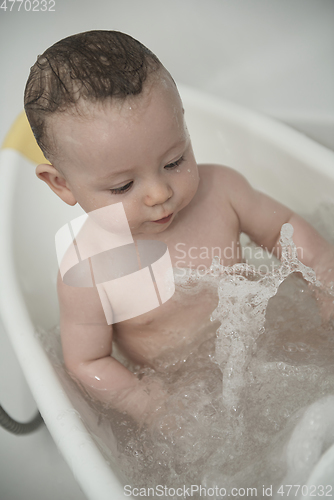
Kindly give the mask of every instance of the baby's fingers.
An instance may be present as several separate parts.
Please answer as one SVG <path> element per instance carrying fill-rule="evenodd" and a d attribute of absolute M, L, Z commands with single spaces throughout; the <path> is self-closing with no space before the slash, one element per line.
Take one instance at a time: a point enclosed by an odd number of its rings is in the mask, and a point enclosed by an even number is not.
<path fill-rule="evenodd" d="M 320 288 L 316 290 L 316 299 L 318 303 L 319 311 L 322 319 L 324 323 L 328 323 L 330 320 L 334 320 L 334 294 L 331 288 Z"/>

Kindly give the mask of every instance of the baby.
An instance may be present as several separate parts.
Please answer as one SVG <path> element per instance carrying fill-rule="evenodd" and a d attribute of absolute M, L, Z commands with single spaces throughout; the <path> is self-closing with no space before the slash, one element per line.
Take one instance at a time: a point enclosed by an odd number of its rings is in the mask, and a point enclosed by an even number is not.
<path fill-rule="evenodd" d="M 197 166 L 185 121 L 185 112 L 176 86 L 171 76 L 153 53 L 128 35 L 112 31 L 91 31 L 66 38 L 46 50 L 31 69 L 25 92 L 25 110 L 36 139 L 49 163 L 38 165 L 35 173 L 68 205 L 80 204 L 87 213 L 111 205 L 122 202 L 134 241 L 144 239 L 161 241 L 167 245 L 173 267 L 177 267 L 182 243 L 183 268 L 210 268 L 215 248 L 221 249 L 221 263 L 228 267 L 239 261 L 238 249 L 240 233 L 244 232 L 257 244 L 280 255 L 279 238 L 281 226 L 288 222 L 294 227 L 294 240 L 303 263 L 315 269 L 320 281 L 334 281 L 333 248 L 302 218 L 276 201 L 253 189 L 240 174 L 227 167 L 208 164 Z M 67 369 L 93 397 L 137 419 L 162 405 L 166 396 L 164 388 L 147 377 L 140 379 L 112 355 L 114 341 L 127 360 L 137 365 L 163 369 L 160 361 L 166 354 L 176 352 L 182 359 L 203 342 L 209 318 L 218 301 L 216 294 L 175 296 L 155 309 L 134 318 L 108 326 L 96 287 L 81 288 L 66 285 L 59 274 L 58 285 L 62 346 Z M 205 246 L 207 253 L 191 251 Z M 235 252 L 223 252 L 228 247 Z"/>

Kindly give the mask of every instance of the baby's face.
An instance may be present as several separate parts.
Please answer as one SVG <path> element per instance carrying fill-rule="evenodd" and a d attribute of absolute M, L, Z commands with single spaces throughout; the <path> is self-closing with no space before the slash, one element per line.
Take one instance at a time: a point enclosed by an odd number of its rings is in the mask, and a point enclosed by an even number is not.
<path fill-rule="evenodd" d="M 90 117 L 84 117 L 59 115 L 51 124 L 51 128 L 62 157 L 59 165 L 75 198 L 85 211 L 89 212 L 115 203 L 122 202 L 133 235 L 160 233 L 169 228 L 182 209 L 187 206 L 196 193 L 199 181 L 198 170 L 187 129 L 184 122 L 184 114 L 181 101 L 173 82 L 155 84 L 142 95 L 129 98 L 122 102 L 108 102 L 101 105 L 90 105 Z"/>

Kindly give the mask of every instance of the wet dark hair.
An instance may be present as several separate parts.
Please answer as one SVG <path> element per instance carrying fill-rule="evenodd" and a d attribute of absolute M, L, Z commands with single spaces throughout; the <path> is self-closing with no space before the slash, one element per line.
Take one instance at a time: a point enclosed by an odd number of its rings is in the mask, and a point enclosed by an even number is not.
<path fill-rule="evenodd" d="M 36 63 L 32 66 L 25 90 L 24 105 L 28 120 L 38 144 L 47 157 L 50 153 L 50 145 L 46 130 L 46 118 L 53 113 L 73 110 L 77 110 L 78 101 L 82 99 L 92 102 L 101 102 L 112 97 L 124 99 L 129 96 L 137 95 L 142 92 L 143 85 L 149 75 L 163 67 L 158 58 L 148 49 L 138 41 L 130 36 L 120 32 L 99 30 L 80 33 L 66 38 L 54 44 L 38 57 Z"/>

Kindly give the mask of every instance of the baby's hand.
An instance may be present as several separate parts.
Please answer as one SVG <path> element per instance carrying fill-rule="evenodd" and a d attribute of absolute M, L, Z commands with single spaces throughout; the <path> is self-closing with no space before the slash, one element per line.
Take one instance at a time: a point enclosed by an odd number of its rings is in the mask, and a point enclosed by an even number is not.
<path fill-rule="evenodd" d="M 130 387 L 110 393 L 111 396 L 108 402 L 105 400 L 102 404 L 107 410 L 111 407 L 132 418 L 140 427 L 144 424 L 149 424 L 154 417 L 155 414 L 161 409 L 168 397 L 168 394 L 163 385 L 163 383 L 155 378 L 146 376 L 139 380 L 136 376 L 134 384 Z"/>
<path fill-rule="evenodd" d="M 324 322 L 327 323 L 332 319 L 334 319 L 334 282 L 329 282 L 329 286 L 319 287 L 315 292 L 321 316 Z"/>
<path fill-rule="evenodd" d="M 168 392 L 161 380 L 155 374 L 151 376 L 146 375 L 139 381 L 148 397 L 142 411 L 140 423 L 147 426 L 153 434 L 158 434 L 164 438 L 172 442 L 180 437 L 182 433 L 182 418 L 179 418 L 184 410 L 184 404 Z"/>
<path fill-rule="evenodd" d="M 326 323 L 332 318 L 334 318 L 334 249 L 331 245 L 331 248 L 328 254 L 326 259 L 322 259 L 321 265 L 320 269 L 316 270 L 317 279 L 321 284 L 316 290 L 316 298 L 318 302 L 322 318 Z"/>
<path fill-rule="evenodd" d="M 135 396 L 137 403 L 137 411 L 135 417 L 137 423 L 141 426 L 144 424 L 150 425 L 153 420 L 155 419 L 157 414 L 163 412 L 166 403 L 168 399 L 169 395 L 162 382 L 158 379 L 156 377 L 152 378 L 148 376 L 144 376 L 139 382 L 138 389 Z"/>

